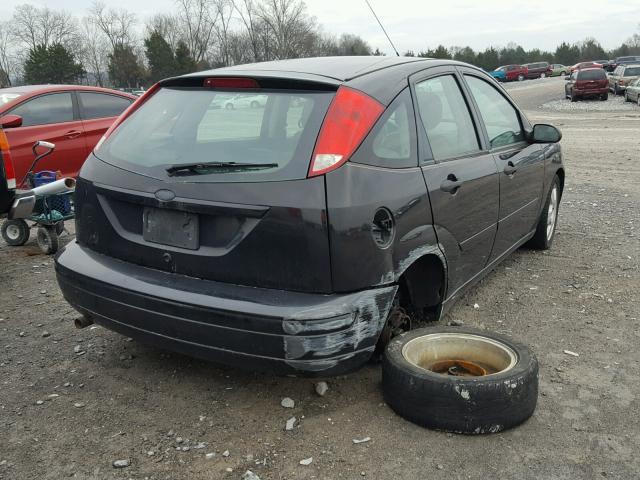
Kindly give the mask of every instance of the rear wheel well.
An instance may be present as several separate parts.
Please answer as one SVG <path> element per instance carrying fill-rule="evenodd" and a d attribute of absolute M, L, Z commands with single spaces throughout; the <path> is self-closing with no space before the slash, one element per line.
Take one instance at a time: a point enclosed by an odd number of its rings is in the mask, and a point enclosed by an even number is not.
<path fill-rule="evenodd" d="M 434 319 L 443 300 L 445 287 L 445 269 L 442 260 L 436 255 L 430 254 L 422 257 L 415 261 L 400 277 L 400 304 L 417 320 Z"/>

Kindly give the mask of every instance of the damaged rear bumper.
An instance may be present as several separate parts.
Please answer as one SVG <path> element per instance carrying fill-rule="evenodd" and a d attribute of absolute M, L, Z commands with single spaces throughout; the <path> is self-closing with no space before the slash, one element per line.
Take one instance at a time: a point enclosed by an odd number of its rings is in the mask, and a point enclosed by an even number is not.
<path fill-rule="evenodd" d="M 325 295 L 246 287 L 182 276 L 143 267 L 95 253 L 76 244 L 69 244 L 56 258 L 57 279 L 66 300 L 79 311 L 105 327 L 146 343 L 203 359 L 232 366 L 278 373 L 303 373 L 321 375 L 334 375 L 355 369 L 370 358 L 391 307 L 397 286 L 388 286 L 354 293 Z"/>

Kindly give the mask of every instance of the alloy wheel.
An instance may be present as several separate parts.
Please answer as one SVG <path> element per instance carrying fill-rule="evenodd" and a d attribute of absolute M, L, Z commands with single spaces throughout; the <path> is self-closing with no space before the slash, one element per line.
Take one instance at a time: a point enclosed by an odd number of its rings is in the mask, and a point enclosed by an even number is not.
<path fill-rule="evenodd" d="M 547 239 L 549 242 L 553 236 L 555 228 L 556 222 L 558 202 L 558 191 L 557 186 L 554 186 L 551 193 L 547 214 L 547 225 L 546 229 Z"/>

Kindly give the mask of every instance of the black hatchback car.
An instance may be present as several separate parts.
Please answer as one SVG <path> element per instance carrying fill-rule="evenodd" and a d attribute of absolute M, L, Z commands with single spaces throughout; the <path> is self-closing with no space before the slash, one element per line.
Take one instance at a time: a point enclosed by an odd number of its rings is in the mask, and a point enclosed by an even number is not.
<path fill-rule="evenodd" d="M 480 69 L 453 61 L 372 56 L 288 60 L 212 70 L 162 81 L 131 106 L 110 129 L 83 166 L 76 188 L 77 241 L 64 249 L 56 259 L 57 278 L 66 300 L 84 315 L 81 326 L 94 322 L 139 340 L 201 358 L 247 368 L 329 375 L 355 368 L 370 358 L 375 349 L 398 331 L 410 327 L 410 319 L 439 318 L 463 291 L 526 241 L 541 249 L 551 246 L 565 176 L 559 144 L 560 132 L 550 125 L 532 125 L 496 81 Z M 226 99 L 246 96 L 234 109 L 219 108 Z"/>

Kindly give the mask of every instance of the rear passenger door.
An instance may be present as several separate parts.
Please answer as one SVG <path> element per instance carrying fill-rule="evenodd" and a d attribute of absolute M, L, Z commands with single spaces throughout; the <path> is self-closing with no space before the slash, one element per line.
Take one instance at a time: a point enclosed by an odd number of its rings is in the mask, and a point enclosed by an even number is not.
<path fill-rule="evenodd" d="M 500 204 L 498 230 L 494 248 L 491 256 L 492 260 L 519 245 L 525 237 L 534 230 L 540 211 L 544 177 L 544 153 L 539 144 L 529 144 L 525 127 L 531 128 L 526 120 L 499 88 L 472 69 L 462 69 L 470 95 L 480 114 L 483 133 L 498 166 L 500 182 Z"/>
<path fill-rule="evenodd" d="M 499 181 L 494 156 L 486 150 L 477 129 L 478 119 L 463 96 L 462 80 L 453 67 L 441 67 L 428 70 L 428 74 L 411 78 L 418 121 L 421 166 L 431 201 L 434 223 L 439 242 L 446 254 L 448 265 L 448 297 L 452 295 L 481 271 L 486 265 L 490 255 L 496 233 L 499 203 Z"/>
<path fill-rule="evenodd" d="M 77 93 L 80 112 L 84 127 L 85 133 L 85 158 L 91 152 L 99 140 L 106 131 L 120 114 L 133 102 L 133 100 L 119 95 L 89 91 L 79 91 Z"/>

